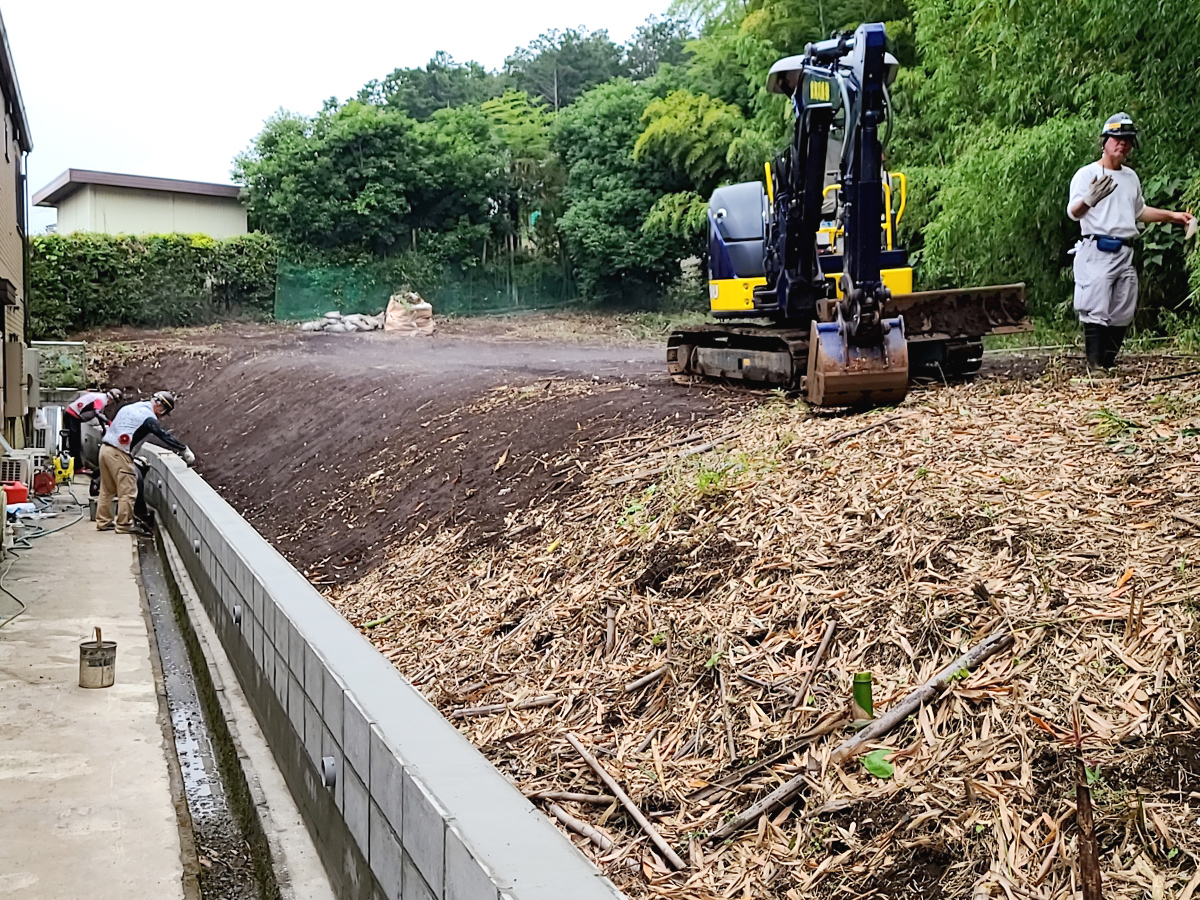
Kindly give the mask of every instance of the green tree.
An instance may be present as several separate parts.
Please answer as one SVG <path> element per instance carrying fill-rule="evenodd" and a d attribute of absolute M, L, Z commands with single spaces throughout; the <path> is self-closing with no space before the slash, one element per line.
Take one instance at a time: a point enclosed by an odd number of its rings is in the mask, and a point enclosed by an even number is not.
<path fill-rule="evenodd" d="M 1066 253 L 1079 230 L 1065 215 L 1067 185 L 1074 170 L 1097 157 L 1099 125 L 1119 108 L 1133 114 L 1142 132 L 1141 146 L 1131 159 L 1152 205 L 1176 206 L 1186 182 L 1200 173 L 1200 147 L 1195 139 L 1200 94 L 1186 89 L 1200 74 L 1200 19 L 1191 0 L 1167 0 L 1151 5 L 1094 0 L 1045 5 L 1019 0 L 913 0 L 919 65 L 902 73 L 896 89 L 898 129 L 893 158 L 916 174 L 915 195 L 928 198 L 914 207 L 912 243 L 921 248 L 921 276 L 928 283 L 988 273 L 1025 277 L 1035 309 L 1045 315 L 1070 308 L 1070 258 Z M 1158 321 L 1157 307 L 1179 308 L 1188 296 L 1182 241 L 1177 230 L 1150 225 L 1139 253 L 1142 278 L 1140 323 Z M 1023 235 L 1019 251 L 1005 235 Z M 972 254 L 977 258 L 962 272 L 962 263 Z"/>
<path fill-rule="evenodd" d="M 448 53 L 440 50 L 424 68 L 396 69 L 382 79 L 369 82 L 359 91 L 358 98 L 360 102 L 397 109 L 418 120 L 428 119 L 436 110 L 478 104 L 504 92 L 505 77 L 488 71 L 478 62 L 456 63 Z"/>
<path fill-rule="evenodd" d="M 660 18 L 652 16 L 637 29 L 625 48 L 624 67 L 630 78 L 637 82 L 654 76 L 662 65 L 679 66 L 687 60 L 686 43 L 692 37 L 690 28 L 685 20 L 670 17 Z"/>
<path fill-rule="evenodd" d="M 552 133 L 552 146 L 566 165 L 565 210 L 559 223 L 584 295 L 612 303 L 641 303 L 655 300 L 679 274 L 679 260 L 690 252 L 687 241 L 667 233 L 646 231 L 643 226 L 658 197 L 687 188 L 686 180 L 655 161 L 634 160 L 634 147 L 641 130 L 641 115 L 654 96 L 649 87 L 620 79 L 595 87 L 558 115 Z"/>
<path fill-rule="evenodd" d="M 506 190 L 499 202 L 507 214 L 509 236 L 513 242 L 527 235 L 544 256 L 555 259 L 559 254 L 557 220 L 562 210 L 561 196 L 565 175 L 561 159 L 550 149 L 550 135 L 553 118 L 542 99 L 533 100 L 523 92 L 510 91 L 498 98 L 485 102 L 480 108 L 492 123 L 492 134 L 502 155 Z"/>
<path fill-rule="evenodd" d="M 588 89 L 624 74 L 622 49 L 609 39 L 607 31 L 588 32 L 582 27 L 578 29 L 554 30 L 544 33 L 525 47 L 517 49 L 505 62 L 505 71 L 517 89 L 543 99 L 552 110 L 557 111 L 567 106 Z"/>
<path fill-rule="evenodd" d="M 235 158 L 234 175 L 243 185 L 252 225 L 279 237 L 286 245 L 325 251 L 348 251 L 382 256 L 404 246 L 409 236 L 412 207 L 408 196 L 423 176 L 416 163 L 420 157 L 416 123 L 401 112 L 353 101 L 333 110 L 326 109 L 311 119 L 282 111 L 269 120 L 249 151 Z"/>

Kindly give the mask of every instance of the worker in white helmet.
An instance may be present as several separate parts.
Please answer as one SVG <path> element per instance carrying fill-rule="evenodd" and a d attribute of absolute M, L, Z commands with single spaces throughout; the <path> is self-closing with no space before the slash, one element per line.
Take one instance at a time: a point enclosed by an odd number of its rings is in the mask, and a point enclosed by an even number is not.
<path fill-rule="evenodd" d="M 116 414 L 105 433 L 100 451 L 101 478 L 96 523 L 99 531 L 115 530 L 119 533 L 143 533 L 134 523 L 134 506 L 137 498 L 138 480 L 133 455 L 139 445 L 152 435 L 160 443 L 179 454 L 189 466 L 196 460 L 193 452 L 159 424 L 158 419 L 172 412 L 176 402 L 174 394 L 168 391 L 158 391 L 150 400 L 129 404 Z M 112 513 L 113 496 L 117 497 L 118 513 L 114 524 Z"/>
<path fill-rule="evenodd" d="M 96 421 L 107 427 L 109 421 L 104 412 L 109 402 L 118 403 L 122 397 L 122 393 L 117 387 L 105 392 L 83 391 L 64 408 L 64 427 L 67 432 L 69 452 L 74 459 L 74 471 L 79 472 L 85 471 L 82 456 L 82 423 Z"/>
<path fill-rule="evenodd" d="M 1173 223 L 1187 228 L 1194 221 L 1191 212 L 1177 212 L 1146 206 L 1138 175 L 1124 163 L 1138 144 L 1138 131 L 1130 115 L 1118 112 L 1105 122 L 1100 132 L 1101 158 L 1079 169 L 1072 179 L 1067 210 L 1070 218 L 1080 222 L 1083 236 L 1074 251 L 1074 307 L 1083 326 L 1088 367 L 1111 369 L 1137 307 L 1138 277 L 1133 264 L 1133 240 L 1139 236 L 1138 223 Z"/>

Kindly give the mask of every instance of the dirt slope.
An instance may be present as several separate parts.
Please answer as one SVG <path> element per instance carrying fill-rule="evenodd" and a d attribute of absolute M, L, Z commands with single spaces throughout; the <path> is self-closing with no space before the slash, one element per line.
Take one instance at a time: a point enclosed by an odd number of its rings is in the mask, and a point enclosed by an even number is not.
<path fill-rule="evenodd" d="M 504 332 L 468 338 L 400 339 L 381 334 L 303 336 L 264 329 L 243 337 L 226 331 L 176 336 L 124 334 L 124 363 L 115 366 L 109 382 L 137 395 L 168 387 L 180 393 L 179 407 L 166 423 L 197 452 L 197 469 L 299 568 L 320 584 L 358 576 L 382 560 L 382 549 L 412 531 L 469 524 L 463 539 L 468 546 L 495 535 L 515 509 L 579 485 L 596 453 L 610 442 L 668 420 L 687 426 L 714 417 L 753 398 L 720 389 L 682 389 L 665 378 L 659 345 L 588 345 L 505 339 Z"/>

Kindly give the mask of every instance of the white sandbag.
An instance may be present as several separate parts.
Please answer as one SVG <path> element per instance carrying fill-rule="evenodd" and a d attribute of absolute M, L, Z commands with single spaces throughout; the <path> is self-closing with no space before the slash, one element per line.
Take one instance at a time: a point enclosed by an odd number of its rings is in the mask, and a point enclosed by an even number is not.
<path fill-rule="evenodd" d="M 304 332 L 312 332 L 321 331 L 326 323 L 324 319 L 311 321 L 300 323 L 300 330 Z"/>
<path fill-rule="evenodd" d="M 328 325 L 324 329 L 324 333 L 345 333 L 348 327 L 338 322 Z"/>
<path fill-rule="evenodd" d="M 343 317 L 341 312 L 334 310 L 336 311 L 330 311 L 324 314 L 324 318 L 330 320 L 341 320 Z"/>

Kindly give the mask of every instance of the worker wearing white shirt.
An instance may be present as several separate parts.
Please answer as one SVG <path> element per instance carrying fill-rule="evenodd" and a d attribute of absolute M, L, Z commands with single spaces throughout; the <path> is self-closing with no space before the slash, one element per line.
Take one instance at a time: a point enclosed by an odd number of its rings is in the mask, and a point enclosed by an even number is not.
<path fill-rule="evenodd" d="M 1139 234 L 1138 223 L 1163 222 L 1189 226 L 1193 215 L 1146 206 L 1138 175 L 1124 163 L 1137 144 L 1138 130 L 1127 113 L 1116 113 L 1105 122 L 1101 132 L 1101 159 L 1079 169 L 1071 180 L 1068 217 L 1081 223 L 1082 239 L 1075 249 L 1074 272 L 1075 286 L 1074 307 L 1083 326 L 1089 367 L 1111 369 L 1137 308 L 1138 276 L 1133 264 L 1133 241 Z"/>

